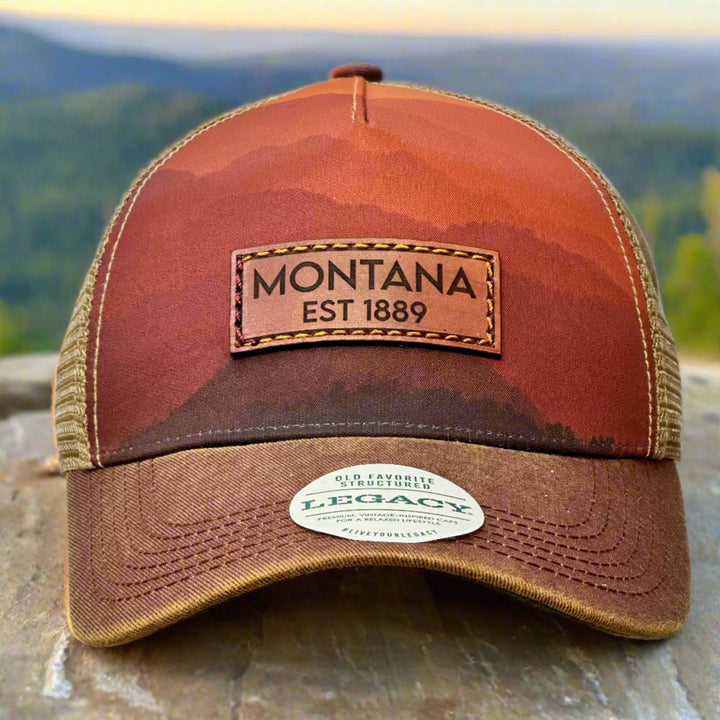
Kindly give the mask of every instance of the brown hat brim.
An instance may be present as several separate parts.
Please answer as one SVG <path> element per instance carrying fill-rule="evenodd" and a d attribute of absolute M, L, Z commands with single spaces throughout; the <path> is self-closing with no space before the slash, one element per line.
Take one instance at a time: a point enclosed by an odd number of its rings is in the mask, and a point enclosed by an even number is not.
<path fill-rule="evenodd" d="M 618 635 L 648 639 L 667 637 L 684 625 L 689 609 L 690 569 L 682 498 L 675 464 L 672 460 L 605 459 L 525 452 L 458 442 L 401 438 L 348 437 L 309 439 L 191 450 L 114 467 L 68 474 L 68 617 L 73 634 L 85 643 L 104 647 L 134 640 L 225 600 L 275 581 L 324 569 L 366 565 L 394 565 L 437 570 L 480 581 Z M 409 465 L 443 476 L 468 491 L 485 511 L 485 523 L 476 533 L 412 545 L 348 540 L 305 529 L 292 522 L 288 509 L 294 494 L 318 476 L 347 466 L 379 462 Z"/>

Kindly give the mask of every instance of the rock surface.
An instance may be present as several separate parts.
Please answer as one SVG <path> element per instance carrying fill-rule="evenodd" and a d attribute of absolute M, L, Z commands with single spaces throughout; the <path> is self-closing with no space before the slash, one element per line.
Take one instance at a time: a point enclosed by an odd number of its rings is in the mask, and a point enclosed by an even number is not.
<path fill-rule="evenodd" d="M 57 354 L 51 353 L 39 353 L 34 355 L 18 356 L 0 358 L 0 419 L 5 418 L 19 411 L 49 408 L 51 399 L 51 385 L 57 361 Z"/>
<path fill-rule="evenodd" d="M 614 638 L 534 608 L 468 582 L 423 571 L 375 568 L 330 572 L 287 581 L 247 595 L 148 638 L 123 647 L 101 650 L 84 647 L 69 636 L 63 614 L 64 480 L 49 474 L 44 462 L 52 450 L 49 412 L 18 410 L 37 407 L 37 382 L 24 405 L 15 386 L 13 411 L 0 425 L 0 719 L 45 718 L 297 718 L 427 720 L 486 718 L 675 718 L 708 720 L 720 717 L 720 523 L 720 367 L 689 365 L 683 368 L 685 403 L 684 457 L 679 466 L 684 488 L 693 570 L 693 605 L 687 627 L 668 641 L 645 643 Z M 15 381 L 0 362 L 0 398 L 12 396 L 6 385 Z M 14 361 L 21 368 L 27 359 Z"/>

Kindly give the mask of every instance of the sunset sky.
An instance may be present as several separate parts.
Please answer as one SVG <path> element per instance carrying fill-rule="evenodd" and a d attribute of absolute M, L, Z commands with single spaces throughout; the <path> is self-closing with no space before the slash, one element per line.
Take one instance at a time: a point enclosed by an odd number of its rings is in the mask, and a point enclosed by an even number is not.
<path fill-rule="evenodd" d="M 348 2 L 321 0 L 290 1 L 286 0 L 153 0 L 122 0 L 20 0 L 10 1 L 0 0 L 0 9 L 25 14 L 147 24 L 201 25 L 227 27 L 348 30 L 353 31 L 427 33 L 457 33 L 527 37 L 538 36 L 570 37 L 574 36 L 720 38 L 720 0 L 492 0 L 381 0 L 377 2 Z"/>

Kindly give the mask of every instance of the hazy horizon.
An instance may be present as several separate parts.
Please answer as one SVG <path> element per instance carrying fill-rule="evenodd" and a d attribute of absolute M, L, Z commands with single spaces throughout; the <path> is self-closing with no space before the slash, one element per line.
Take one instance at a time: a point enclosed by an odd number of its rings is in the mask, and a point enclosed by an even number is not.
<path fill-rule="evenodd" d="M 29 17 L 58 21 L 186 27 L 206 30 L 228 28 L 232 29 L 382 32 L 439 35 L 482 35 L 508 37 L 576 37 L 633 38 L 650 37 L 719 39 L 720 35 L 720 14 L 715 0 L 636 0 L 632 4 L 622 0 L 605 0 L 602 4 L 591 0 L 546 0 L 542 4 L 526 0 L 506 0 L 501 4 L 484 0 L 447 0 L 442 4 L 421 0 L 391 0 L 360 6 L 331 3 L 326 0 L 265 0 L 261 3 L 229 3 L 225 0 L 206 0 L 201 4 L 187 0 L 156 0 L 152 4 L 139 0 L 126 0 L 121 4 L 108 0 L 0 0 L 0 9 Z"/>
<path fill-rule="evenodd" d="M 394 28 L 359 29 L 290 27 L 279 22 L 274 28 L 243 25 L 214 26 L 201 23 L 190 25 L 104 20 L 100 18 L 81 18 L 49 14 L 33 14 L 6 7 L 0 0 L 0 24 L 37 33 L 51 40 L 83 49 L 122 54 L 138 54 L 165 58 L 206 61 L 226 60 L 260 54 L 346 50 L 362 55 L 359 59 L 372 59 L 374 52 L 387 50 L 389 40 L 393 40 L 393 50 L 396 55 L 445 52 L 484 43 L 527 43 L 593 44 L 700 47 L 720 47 L 720 37 L 655 36 L 538 34 L 508 34 L 472 32 L 454 33 L 442 31 L 423 33 L 402 27 Z"/>

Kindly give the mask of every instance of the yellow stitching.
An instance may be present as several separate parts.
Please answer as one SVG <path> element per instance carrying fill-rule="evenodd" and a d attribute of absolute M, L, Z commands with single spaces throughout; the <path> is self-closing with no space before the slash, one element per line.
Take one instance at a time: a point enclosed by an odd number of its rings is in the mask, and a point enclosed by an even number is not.
<path fill-rule="evenodd" d="M 669 340 L 671 347 L 669 352 L 664 342 L 666 334 L 663 330 L 663 325 L 667 327 L 663 314 L 659 309 L 658 289 L 653 280 L 641 242 L 642 232 L 629 215 L 629 211 L 613 186 L 612 186 L 598 170 L 598 174 L 604 182 L 609 195 L 630 239 L 647 305 L 650 337 L 655 365 L 656 432 L 652 457 L 657 458 L 670 457 L 679 460 L 681 422 L 679 403 L 674 418 L 664 430 L 675 434 L 675 441 L 671 440 L 665 432 L 661 433 L 661 416 L 673 411 L 668 403 L 667 395 L 663 396 L 669 389 L 663 376 L 663 367 L 667 361 L 677 366 L 677 353 L 674 342 L 670 336 Z M 680 389 L 680 380 L 678 375 L 676 388 Z M 650 457 L 650 444 L 648 454 Z"/>
<path fill-rule="evenodd" d="M 268 336 L 240 342 L 235 341 L 235 347 L 251 347 L 260 343 L 265 344 L 276 341 L 314 337 L 326 337 L 332 335 L 364 335 L 385 336 L 424 337 L 430 339 L 438 339 L 469 344 L 488 345 L 492 344 L 492 340 L 488 337 L 481 339 L 450 334 L 445 335 L 433 332 L 407 331 L 392 329 L 374 329 L 370 330 L 360 329 L 337 329 L 335 330 L 323 330 L 310 333 L 306 332 L 301 332 Z"/>
<path fill-rule="evenodd" d="M 485 261 L 488 293 L 487 299 L 486 332 L 484 339 L 461 337 L 456 335 L 414 331 L 374 329 L 370 331 L 358 328 L 352 329 L 338 329 L 329 331 L 301 332 L 268 336 L 247 341 L 236 338 L 234 347 L 250 347 L 260 343 L 265 344 L 275 341 L 313 337 L 325 337 L 329 335 L 379 335 L 413 337 L 424 337 L 428 339 L 439 339 L 467 344 L 494 345 L 494 274 L 493 257 L 489 255 L 439 248 L 409 245 L 402 243 L 355 243 L 341 243 L 306 245 L 260 251 L 243 255 L 236 270 L 236 288 L 240 289 L 242 285 L 242 263 L 253 259 L 293 253 L 317 251 L 364 249 L 371 249 L 413 252 L 431 252 Z M 242 337 L 237 310 L 239 300 L 236 296 L 236 319 L 235 328 L 236 334 Z"/>
<path fill-rule="evenodd" d="M 637 250 L 633 243 L 634 233 L 630 232 L 621 212 L 617 207 L 616 193 L 609 182 L 598 168 L 578 150 L 557 134 L 537 121 L 523 114 L 481 99 L 410 83 L 383 83 L 388 86 L 416 89 L 438 95 L 456 98 L 485 108 L 521 124 L 547 141 L 561 152 L 583 172 L 597 192 L 607 212 L 622 252 L 628 273 L 638 319 L 646 369 L 648 404 L 648 423 L 647 458 L 652 454 L 652 415 L 653 407 L 652 384 L 647 346 L 638 296 L 632 271 L 624 245 L 611 210 L 602 192 L 588 170 L 592 170 L 600 181 L 613 202 L 625 228 L 635 259 L 646 301 L 649 321 L 652 327 L 649 310 L 648 291 L 643 282 L 640 262 L 637 255 Z"/>
<path fill-rule="evenodd" d="M 340 243 L 307 245 L 295 246 L 291 248 L 280 248 L 245 254 L 241 256 L 243 262 L 253 259 L 293 253 L 311 252 L 335 250 L 348 250 L 363 249 L 388 250 L 406 252 L 428 252 L 485 261 L 488 279 L 493 280 L 494 271 L 492 263 L 493 257 L 489 255 L 470 253 L 442 248 L 430 248 L 426 246 L 419 246 L 402 244 L 372 243 L 355 242 L 353 243 Z"/>

